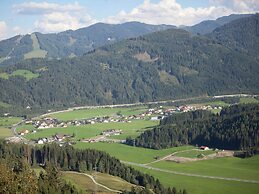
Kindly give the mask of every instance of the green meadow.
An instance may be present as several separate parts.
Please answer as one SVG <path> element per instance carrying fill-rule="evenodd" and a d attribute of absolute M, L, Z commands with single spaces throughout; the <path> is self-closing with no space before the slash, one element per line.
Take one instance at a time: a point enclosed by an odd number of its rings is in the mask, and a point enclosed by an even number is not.
<path fill-rule="evenodd" d="M 180 157 L 192 158 L 196 158 L 199 156 L 197 155 L 203 154 L 205 156 L 215 153 L 215 151 L 211 150 L 201 150 L 197 149 L 193 150 L 189 150 L 184 152 L 180 152 L 174 155 Z"/>
<path fill-rule="evenodd" d="M 139 163 L 143 164 L 151 162 L 156 160 L 156 158 L 160 158 L 168 155 L 174 153 L 174 152 L 193 148 L 193 146 L 185 146 L 166 149 L 160 150 L 156 150 L 138 147 L 134 147 L 123 144 L 117 143 L 101 143 L 103 142 L 95 143 L 90 143 L 78 142 L 75 146 L 75 147 L 80 149 L 84 149 L 88 148 L 93 149 L 104 151 L 117 158 L 123 161 L 127 161 L 132 162 Z"/>
<path fill-rule="evenodd" d="M 149 129 L 151 127 L 158 125 L 158 121 L 142 120 L 134 120 L 130 123 L 102 123 L 90 124 L 78 126 L 69 126 L 66 128 L 53 128 L 43 129 L 37 130 L 37 133 L 31 134 L 26 135 L 26 138 L 31 139 L 36 139 L 44 137 L 52 137 L 50 136 L 57 134 L 55 133 L 62 134 L 70 134 L 70 135 L 74 134 L 76 139 L 89 138 L 96 137 L 94 136 L 100 135 L 101 132 L 108 129 L 118 129 L 122 130 L 122 134 L 117 136 L 112 136 L 109 138 L 124 139 L 129 136 L 135 137 L 145 130 Z M 30 130 L 34 128 L 32 125 L 21 125 L 23 126 L 19 126 L 18 130 L 25 129 L 26 129 Z"/>
<path fill-rule="evenodd" d="M 3 126 L 10 127 L 10 126 L 19 122 L 22 120 L 20 117 L 0 117 L 0 126 Z"/>
<path fill-rule="evenodd" d="M 2 138 L 11 137 L 13 134 L 10 128 L 2 127 L 0 127 L 0 140 Z"/>
<path fill-rule="evenodd" d="M 3 138 L 9 137 L 13 136 L 13 133 L 11 129 L 10 129 L 12 125 L 17 123 L 21 121 L 22 119 L 19 117 L 0 117 L 0 139 Z"/>
<path fill-rule="evenodd" d="M 194 177 L 181 175 L 177 175 L 169 173 L 157 171 L 141 167 L 138 167 L 134 166 L 134 168 L 143 172 L 151 175 L 158 179 L 165 186 L 175 187 L 178 189 L 186 189 L 188 193 L 195 194 L 250 194 L 258 194 L 259 192 L 259 185 L 254 183 L 247 183 L 235 181 L 231 181 L 214 179 Z"/>
<path fill-rule="evenodd" d="M 35 78 L 39 77 L 39 74 L 38 73 L 34 73 L 28 70 L 20 69 L 18 70 L 17 70 L 13 72 L 10 74 L 4 73 L 0 73 L 0 78 L 7 79 L 9 79 L 10 76 L 21 76 L 23 77 L 28 81 Z"/>
<path fill-rule="evenodd" d="M 209 160 L 205 160 L 192 162 L 182 163 L 177 163 L 170 161 L 163 161 L 156 163 L 150 165 L 157 168 L 158 168 L 176 171 L 195 174 L 203 175 L 216 176 L 234 178 L 244 179 L 251 180 L 259 180 L 259 155 L 249 158 L 243 159 L 235 157 L 230 157 L 220 158 Z"/>
<path fill-rule="evenodd" d="M 147 107 L 142 106 L 144 107 L 140 107 L 120 108 L 101 108 L 83 109 L 70 111 L 59 113 L 51 114 L 50 117 L 59 119 L 60 120 L 64 120 L 64 121 L 68 120 L 85 119 L 89 118 L 98 117 L 111 116 L 120 114 L 121 115 L 127 116 L 132 115 L 136 115 L 145 112 L 147 109 Z"/>
<path fill-rule="evenodd" d="M 241 98 L 240 99 L 240 103 L 246 104 L 253 103 L 259 103 L 259 100 L 258 100 L 254 98 L 253 98 L 249 97 L 251 98 L 247 97 L 243 97 Z"/>
<path fill-rule="evenodd" d="M 47 51 L 41 49 L 37 38 L 35 34 L 33 34 L 35 33 L 31 34 L 31 37 L 33 44 L 32 43 L 33 50 L 29 52 L 24 55 L 24 59 L 39 58 L 45 58 L 46 54 L 47 56 Z"/>

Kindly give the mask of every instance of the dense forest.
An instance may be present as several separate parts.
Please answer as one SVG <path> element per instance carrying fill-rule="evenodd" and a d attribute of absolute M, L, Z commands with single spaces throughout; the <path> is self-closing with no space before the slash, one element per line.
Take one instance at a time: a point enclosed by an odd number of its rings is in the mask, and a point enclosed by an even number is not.
<path fill-rule="evenodd" d="M 27 162 L 31 166 L 38 166 L 36 165 L 46 166 L 46 164 L 50 164 L 51 168 L 55 168 L 66 171 L 76 171 L 80 172 L 89 171 L 95 170 L 103 173 L 107 173 L 121 178 L 136 185 L 142 186 L 149 190 L 150 189 L 154 192 L 158 194 L 163 193 L 181 194 L 182 192 L 186 193 L 186 190 L 178 191 L 174 188 L 166 188 L 162 186 L 160 182 L 153 177 L 149 175 L 140 172 L 131 167 L 127 166 L 123 164 L 117 159 L 108 155 L 107 153 L 95 150 L 85 149 L 87 150 L 81 150 L 75 149 L 71 146 L 61 147 L 56 144 L 48 145 L 43 146 L 45 147 L 33 147 L 28 145 L 14 144 L 9 144 L 4 142 L 0 142 L 0 158 L 12 161 L 12 159 L 17 158 L 14 161 L 18 158 L 20 158 Z M 72 191 L 74 188 L 66 184 L 63 184 L 64 188 L 65 187 L 71 188 Z M 133 190 L 132 193 L 138 193 L 138 192 Z M 53 176 L 58 176 L 56 175 L 50 175 Z M 57 188 L 62 190 L 62 188 Z M 43 180 L 39 180 L 39 182 Z M 144 192 L 146 191 L 139 191 Z"/>
<path fill-rule="evenodd" d="M 40 48 L 41 50 L 46 52 L 45 57 L 37 54 L 32 55 L 28 58 L 37 58 L 56 59 L 61 58 L 81 56 L 87 52 L 104 45 L 110 44 L 129 38 L 137 37 L 146 34 L 166 29 L 175 28 L 175 26 L 165 25 L 152 25 L 136 22 L 128 22 L 121 24 L 111 24 L 99 23 L 83 28 L 76 30 L 69 30 L 62 32 L 58 33 L 44 34 L 36 32 L 31 35 L 20 35 L 6 40 L 0 41 L 0 60 L 0 65 L 10 65 L 17 62 L 21 61 L 26 58 L 26 54 L 30 52 Z M 33 48 L 34 43 L 39 44 L 39 48 Z"/>
<path fill-rule="evenodd" d="M 243 48 L 248 52 L 242 52 L 234 46 L 239 40 L 241 45 L 246 41 L 258 42 L 259 36 L 257 32 L 259 14 L 233 21 L 217 29 L 209 36 L 194 35 L 184 30 L 174 29 L 153 33 L 148 35 L 123 41 L 97 49 L 80 58 L 57 60 L 33 59 L 0 69 L 0 84 L 1 90 L 0 101 L 6 104 L 0 110 L 14 112 L 29 106 L 34 110 L 41 111 L 56 108 L 60 108 L 83 105 L 110 104 L 164 100 L 174 98 L 235 93 L 258 93 L 259 77 L 259 63 L 258 58 L 251 50 L 257 48 L 252 44 L 246 44 Z M 26 80 L 26 75 L 11 75 L 15 71 L 23 69 L 30 71 L 35 77 Z M 236 39 L 223 40 L 229 44 L 225 46 L 220 39 L 220 33 L 235 34 Z M 242 29 L 238 24 L 242 25 Z"/>
<path fill-rule="evenodd" d="M 190 144 L 195 145 L 203 146 L 205 145 L 214 148 L 238 150 L 248 150 L 259 146 L 259 104 L 251 104 L 249 105 L 234 105 L 223 109 L 219 115 L 215 115 L 208 111 L 202 111 L 200 110 L 191 112 L 175 114 L 166 118 L 161 121 L 159 126 L 151 130 L 146 131 L 135 139 L 128 138 L 127 143 L 131 145 L 139 146 L 148 148 L 159 149 Z"/>
<path fill-rule="evenodd" d="M 60 172 L 54 166 L 47 164 L 44 169 L 44 174 L 42 170 L 38 177 L 30 167 L 27 162 L 21 159 L 17 158 L 15 160 L 8 158 L 10 159 L 0 159 L 0 193 L 12 193 L 35 194 L 54 194 L 52 193 L 59 194 L 75 194 L 80 193 L 75 187 L 70 184 L 66 183 L 62 178 L 61 180 Z"/>

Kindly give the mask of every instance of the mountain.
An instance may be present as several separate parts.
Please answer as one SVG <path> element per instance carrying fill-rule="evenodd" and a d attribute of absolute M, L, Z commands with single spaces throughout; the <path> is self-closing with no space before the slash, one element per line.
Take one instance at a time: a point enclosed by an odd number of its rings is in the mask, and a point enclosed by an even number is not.
<path fill-rule="evenodd" d="M 0 68 L 0 89 L 5 92 L 0 92 L 1 111 L 17 111 L 29 106 L 33 109 L 45 110 L 50 109 L 83 105 L 110 104 L 164 100 L 194 96 L 239 93 L 258 93 L 259 77 L 259 62 L 257 58 L 233 47 L 232 44 L 226 45 L 214 39 L 222 33 L 239 34 L 244 31 L 257 42 L 259 37 L 256 32 L 258 15 L 254 15 L 244 20 L 243 18 L 222 26 L 220 31 L 215 31 L 209 36 L 196 35 L 180 29 L 171 29 L 125 40 L 96 49 L 80 57 L 70 59 L 54 60 L 39 59 L 27 60 L 18 64 Z M 231 27 L 231 31 L 223 30 Z"/>
<path fill-rule="evenodd" d="M 215 29 L 233 21 L 238 19 L 248 17 L 252 15 L 250 14 L 232 14 L 228 16 L 224 16 L 219 18 L 215 20 L 209 20 L 203 21 L 197 24 L 192 26 L 188 26 L 182 27 L 184 29 L 190 32 L 197 34 L 202 34 L 202 35 L 210 33 L 215 30 Z"/>
<path fill-rule="evenodd" d="M 127 23 L 114 25 L 110 24 L 98 23 L 88 27 L 79 29 L 74 31 L 70 30 L 63 32 L 55 34 L 43 34 L 36 32 L 29 35 L 21 36 L 17 36 L 0 42 L 0 65 L 7 65 L 13 63 L 18 62 L 24 59 L 39 58 L 45 58 L 49 59 L 54 58 L 59 58 L 80 56 L 87 52 L 104 45 L 110 44 L 125 39 L 135 37 L 146 34 L 154 32 L 171 28 L 175 28 L 175 26 L 163 25 L 150 25 L 142 23 L 136 22 L 129 22 Z"/>
<path fill-rule="evenodd" d="M 254 15 L 249 17 L 242 18 L 238 20 L 235 20 L 229 23 L 228 25 L 220 27 L 214 30 L 213 33 L 209 34 L 208 33 L 208 37 L 229 48 L 231 48 L 247 54 L 257 58 L 258 59 L 259 55 L 258 50 L 259 52 L 259 15 L 258 13 Z M 238 31 L 235 29 L 239 29 Z"/>

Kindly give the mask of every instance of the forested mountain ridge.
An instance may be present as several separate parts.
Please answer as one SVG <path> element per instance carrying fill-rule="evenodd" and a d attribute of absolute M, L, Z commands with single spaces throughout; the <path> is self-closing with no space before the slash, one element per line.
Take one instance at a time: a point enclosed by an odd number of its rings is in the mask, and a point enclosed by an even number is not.
<path fill-rule="evenodd" d="M 181 28 L 184 29 L 190 32 L 198 34 L 202 34 L 204 35 L 213 32 L 215 29 L 220 27 L 226 24 L 238 19 L 248 17 L 252 15 L 250 14 L 232 14 L 228 16 L 224 16 L 219 18 L 215 20 L 206 20 L 199 23 L 195 25 L 191 26 L 185 26 Z"/>
<path fill-rule="evenodd" d="M 68 57 L 82 56 L 83 54 L 101 46 L 114 43 L 124 39 L 135 37 L 146 34 L 171 28 L 175 28 L 175 26 L 165 25 L 152 25 L 136 22 L 127 22 L 129 23 L 117 24 L 111 24 L 99 23 L 83 28 L 76 30 L 70 30 L 58 33 L 47 34 L 43 34 L 38 32 L 33 33 L 30 35 L 20 36 L 16 36 L 12 38 L 6 40 L 0 41 L 0 65 L 6 65 L 18 62 L 24 60 L 22 59 L 39 58 L 53 59 Z"/>
<path fill-rule="evenodd" d="M 238 20 L 235 20 L 231 22 L 227 25 L 220 27 L 214 30 L 213 33 L 209 34 L 208 33 L 208 37 L 212 39 L 229 48 L 234 49 L 241 52 L 256 58 L 258 61 L 259 53 L 258 54 L 259 46 L 259 15 L 258 13 L 249 17 L 242 18 Z"/>
<path fill-rule="evenodd" d="M 168 25 L 152 25 L 136 22 L 129 22 L 121 24 L 111 24 L 99 23 L 83 28 L 76 30 L 70 30 L 58 33 L 43 34 L 38 32 L 33 33 L 29 35 L 16 36 L 6 40 L 0 41 L 0 65 L 8 65 L 16 63 L 26 59 L 36 58 L 55 59 L 61 59 L 59 58 L 82 56 L 82 54 L 86 53 L 101 46 L 114 43 L 124 39 L 135 37 L 154 32 L 172 28 L 176 28 L 176 26 Z M 250 16 L 249 14 L 236 15 L 235 14 L 227 16 L 221 17 L 215 20 L 204 21 L 193 26 L 180 27 L 192 33 L 206 34 L 211 32 L 215 29 L 234 20 Z"/>
<path fill-rule="evenodd" d="M 240 93 L 258 93 L 259 77 L 259 60 L 233 47 L 225 45 L 221 42 L 206 36 L 194 35 L 186 31 L 178 29 L 171 29 L 165 31 L 157 32 L 137 38 L 133 38 L 99 48 L 79 58 L 56 60 L 30 60 L 0 69 L 0 86 L 3 92 L 0 93 L 0 101 L 10 105 L 7 109 L 2 107 L 2 111 L 11 111 L 28 106 L 44 110 L 56 107 L 67 107 L 83 105 L 111 104 L 152 101 L 195 96 Z M 234 21 L 241 24 L 232 26 L 231 33 L 245 31 L 257 41 L 259 37 L 254 30 L 251 30 L 250 22 L 243 23 L 241 19 Z M 17 77 L 17 70 L 28 69 L 33 76 L 29 79 L 25 79 L 28 73 Z M 231 23 L 223 26 L 221 31 L 214 33 L 219 33 L 230 27 Z M 245 19 L 249 21 L 259 17 L 257 14 Z"/>
<path fill-rule="evenodd" d="M 225 108 L 221 111 L 220 115 L 215 115 L 208 111 L 199 111 L 177 114 L 167 117 L 160 122 L 160 126 L 148 131 L 146 131 L 134 140 L 130 139 L 127 139 L 127 143 L 131 145 L 139 146 L 148 148 L 159 149 L 189 144 L 203 146 L 205 145 L 214 148 L 238 150 L 247 150 L 259 146 L 259 104 L 251 104 L 249 105 L 237 105 Z"/>

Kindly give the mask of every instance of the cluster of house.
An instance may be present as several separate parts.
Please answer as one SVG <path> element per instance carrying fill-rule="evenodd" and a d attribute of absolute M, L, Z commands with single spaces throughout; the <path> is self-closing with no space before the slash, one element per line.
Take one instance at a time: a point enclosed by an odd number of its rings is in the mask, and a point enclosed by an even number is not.
<path fill-rule="evenodd" d="M 89 119 L 78 120 L 72 121 L 67 122 L 68 125 L 74 125 L 78 126 L 88 124 L 105 123 L 118 122 L 122 123 L 131 122 L 132 119 L 134 119 L 134 116 L 125 117 L 123 116 L 106 116 L 104 117 L 96 117 Z"/>
<path fill-rule="evenodd" d="M 143 116 L 152 116 L 150 120 L 158 120 L 162 119 L 167 116 L 174 114 L 172 113 L 181 112 L 186 112 L 198 110 L 205 110 L 220 109 L 221 111 L 222 107 L 220 106 L 213 106 L 213 107 L 209 105 L 183 105 L 185 106 L 180 106 L 175 108 L 171 108 L 163 109 L 163 107 L 161 106 L 158 108 L 148 109 L 148 111 L 140 115 Z M 157 115 L 155 116 L 152 115 Z"/>
<path fill-rule="evenodd" d="M 41 138 L 36 141 L 36 143 L 40 144 L 49 143 L 56 142 L 61 143 L 65 141 L 66 139 L 71 137 L 71 135 L 64 135 L 56 134 L 53 136 L 48 138 L 44 137 L 46 138 Z"/>
<path fill-rule="evenodd" d="M 92 138 L 86 139 L 81 140 L 84 142 L 90 143 L 103 142 L 108 142 L 113 141 L 115 140 L 107 139 L 107 137 L 114 135 L 118 135 L 122 134 L 122 130 L 114 129 L 108 129 L 103 131 L 102 131 L 100 135 Z"/>
<path fill-rule="evenodd" d="M 60 127 L 67 127 L 67 124 L 65 122 L 61 122 L 57 119 L 53 118 L 47 118 L 47 117 L 36 121 L 32 121 L 32 120 L 24 122 L 27 124 L 32 124 L 36 127 L 34 128 L 41 129 L 49 128 Z"/>
<path fill-rule="evenodd" d="M 101 132 L 101 135 L 103 135 L 107 137 L 107 136 L 118 135 L 122 134 L 122 130 L 112 129 L 108 129 L 106 130 Z"/>

